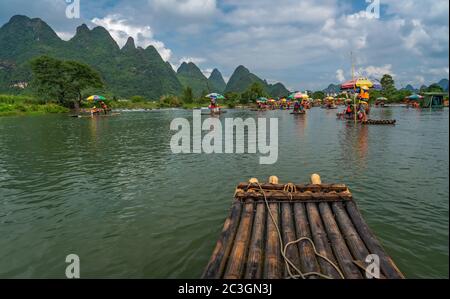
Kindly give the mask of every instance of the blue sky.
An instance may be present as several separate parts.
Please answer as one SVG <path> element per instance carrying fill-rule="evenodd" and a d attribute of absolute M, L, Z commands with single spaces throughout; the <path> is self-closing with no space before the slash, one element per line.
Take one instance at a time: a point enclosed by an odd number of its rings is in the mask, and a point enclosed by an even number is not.
<path fill-rule="evenodd" d="M 342 1 L 334 0 L 156 0 L 80 0 L 81 19 L 67 19 L 65 12 L 67 5 L 65 0 L 0 0 L 0 24 L 6 23 L 12 15 L 19 14 L 42 18 L 64 39 L 70 39 L 79 25 L 85 22 L 90 28 L 100 25 L 108 29 L 121 47 L 129 36 L 133 36 L 139 46 L 154 45 L 165 60 L 169 61 L 175 68 L 183 61 L 193 61 L 207 74 L 216 66 L 227 79 L 236 67 L 242 64 L 261 77 L 271 82 L 280 81 L 292 90 L 323 89 L 330 83 L 338 83 L 351 77 L 350 51 L 354 53 L 357 72 L 362 75 L 378 77 L 387 72 L 393 75 L 399 87 L 409 84 L 416 86 L 433 83 L 449 76 L 449 0 L 380 0 L 380 18 L 367 18 L 366 9 L 370 4 L 363 0 Z"/>

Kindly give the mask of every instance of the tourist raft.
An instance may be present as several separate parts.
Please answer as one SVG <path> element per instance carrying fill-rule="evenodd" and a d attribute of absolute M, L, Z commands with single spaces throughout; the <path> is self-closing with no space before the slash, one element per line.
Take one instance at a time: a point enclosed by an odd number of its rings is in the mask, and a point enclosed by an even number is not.
<path fill-rule="evenodd" d="M 270 177 L 269 183 L 261 184 L 255 179 L 239 184 L 236 190 L 230 213 L 225 222 L 222 232 L 203 275 L 204 279 L 261 279 L 306 278 L 355 279 L 371 278 L 366 271 L 375 254 L 379 259 L 379 275 L 375 274 L 375 278 L 402 279 L 404 277 L 367 225 L 357 207 L 347 186 L 342 184 L 322 184 L 319 176 L 314 174 L 311 178 L 312 184 L 302 185 L 287 184 L 283 185 L 278 183 L 278 178 Z"/>

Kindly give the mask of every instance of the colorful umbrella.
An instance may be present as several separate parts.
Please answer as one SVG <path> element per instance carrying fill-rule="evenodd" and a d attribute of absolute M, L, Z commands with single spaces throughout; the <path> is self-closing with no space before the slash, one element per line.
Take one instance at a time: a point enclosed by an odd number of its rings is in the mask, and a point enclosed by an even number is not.
<path fill-rule="evenodd" d="M 221 99 L 225 99 L 226 98 L 222 95 L 217 93 L 212 93 L 205 96 L 207 98 Z"/>
<path fill-rule="evenodd" d="M 89 101 L 102 101 L 106 100 L 106 98 L 102 96 L 94 95 L 91 96 L 86 99 Z"/>
<path fill-rule="evenodd" d="M 300 92 L 297 92 L 292 94 L 287 98 L 292 99 L 306 99 L 310 97 L 306 94 L 304 94 Z"/>
<path fill-rule="evenodd" d="M 423 97 L 419 95 L 415 94 L 412 95 L 407 98 L 410 100 L 418 101 L 417 100 L 423 99 Z"/>
<path fill-rule="evenodd" d="M 268 99 L 264 97 L 261 97 L 257 100 L 260 102 L 264 102 L 264 103 L 268 101 Z"/>
<path fill-rule="evenodd" d="M 366 87 L 370 88 L 374 87 L 374 83 L 368 79 L 366 78 L 358 78 L 349 81 L 342 84 L 341 87 L 342 90 L 355 89 L 361 87 L 368 86 Z"/>

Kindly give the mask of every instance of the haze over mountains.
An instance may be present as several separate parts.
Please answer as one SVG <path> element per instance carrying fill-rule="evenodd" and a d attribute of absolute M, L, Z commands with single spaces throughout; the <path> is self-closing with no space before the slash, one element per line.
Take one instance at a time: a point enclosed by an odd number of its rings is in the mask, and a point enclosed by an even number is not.
<path fill-rule="evenodd" d="M 39 18 L 31 19 L 25 16 L 17 15 L 0 28 L 0 92 L 11 92 L 19 86 L 24 87 L 31 79 L 31 74 L 28 62 L 33 58 L 42 55 L 48 55 L 56 58 L 84 62 L 99 71 L 106 84 L 106 89 L 116 95 L 127 97 L 135 95 L 140 95 L 150 99 L 157 99 L 164 95 L 181 95 L 184 87 L 191 87 L 195 96 L 200 96 L 206 93 L 242 92 L 255 82 L 259 82 L 272 97 L 285 96 L 290 92 L 280 83 L 272 85 L 261 79 L 242 66 L 237 68 L 227 84 L 219 70 L 215 69 L 208 79 L 194 63 L 183 63 L 175 73 L 169 62 L 165 62 L 154 47 L 150 46 L 145 49 L 135 46 L 134 40 L 130 37 L 124 47 L 120 48 L 107 30 L 101 26 L 90 29 L 84 24 L 77 28 L 75 36 L 68 41 L 61 40 L 53 29 Z"/>

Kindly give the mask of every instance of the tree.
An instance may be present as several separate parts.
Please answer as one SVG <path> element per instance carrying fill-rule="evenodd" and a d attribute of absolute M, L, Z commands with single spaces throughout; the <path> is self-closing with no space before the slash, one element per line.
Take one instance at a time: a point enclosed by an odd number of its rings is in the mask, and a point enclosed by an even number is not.
<path fill-rule="evenodd" d="M 425 91 L 428 92 L 442 92 L 444 91 L 442 87 L 435 83 L 435 84 L 430 85 Z"/>
<path fill-rule="evenodd" d="M 383 92 L 382 93 L 384 97 L 388 98 L 394 95 L 397 90 L 396 89 L 394 80 L 392 76 L 388 74 L 384 74 L 381 80 L 381 84 L 383 89 Z"/>
<path fill-rule="evenodd" d="M 44 94 L 56 98 L 59 103 L 65 106 L 74 106 L 79 109 L 82 99 L 82 92 L 88 88 L 103 88 L 103 83 L 99 74 L 88 65 L 74 61 L 63 61 L 46 56 L 42 56 L 31 60 L 31 67 L 33 74 L 33 85 L 36 87 L 39 94 Z"/>
<path fill-rule="evenodd" d="M 183 92 L 182 101 L 187 104 L 189 104 L 193 103 L 194 98 L 193 93 L 193 91 L 191 87 L 186 87 Z"/>
<path fill-rule="evenodd" d="M 258 98 L 263 97 L 268 97 L 268 95 L 264 88 L 260 83 L 256 82 L 254 82 L 241 96 L 241 103 L 243 104 L 247 104 L 250 102 L 255 102 Z"/>
<path fill-rule="evenodd" d="M 324 99 L 325 97 L 325 93 L 322 91 L 317 91 L 313 93 L 312 96 L 313 99 Z"/>

